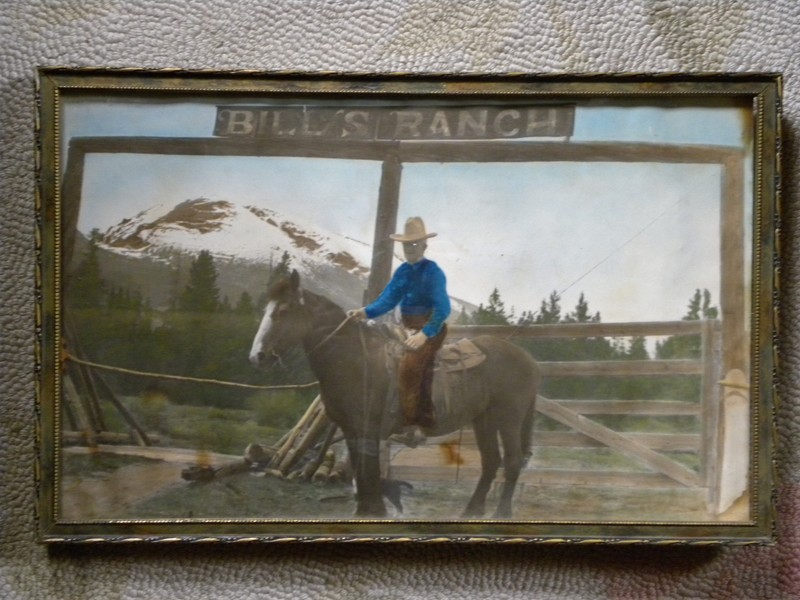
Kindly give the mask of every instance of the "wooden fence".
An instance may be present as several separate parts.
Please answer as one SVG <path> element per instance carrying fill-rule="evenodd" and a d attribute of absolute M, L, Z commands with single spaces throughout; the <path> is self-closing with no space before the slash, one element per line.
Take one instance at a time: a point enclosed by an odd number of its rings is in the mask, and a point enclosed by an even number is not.
<path fill-rule="evenodd" d="M 722 449 L 731 445 L 731 435 L 747 434 L 747 422 L 740 417 L 735 425 L 721 426 L 729 418 L 724 414 L 721 336 L 720 322 L 716 320 L 697 321 L 622 323 L 571 323 L 523 327 L 493 326 L 451 327 L 451 337 L 469 337 L 486 333 L 503 337 L 549 339 L 611 338 L 692 335 L 700 337 L 701 356 L 696 359 L 539 362 L 543 377 L 654 377 L 693 376 L 701 378 L 700 397 L 656 400 L 556 399 L 538 396 L 537 411 L 568 427 L 570 431 L 534 431 L 534 447 L 589 448 L 610 448 L 641 465 L 642 470 L 634 471 L 593 468 L 527 468 L 519 479 L 523 483 L 550 485 L 589 485 L 622 487 L 669 487 L 680 486 L 705 489 L 709 512 L 722 513 L 742 491 L 721 490 L 723 478 Z M 476 478 L 480 470 L 478 461 L 445 459 L 425 464 L 412 456 L 413 450 L 407 451 L 393 452 L 389 468 L 392 477 L 416 480 L 462 480 Z M 653 418 L 688 417 L 697 419 L 697 427 L 690 433 L 637 433 L 616 431 L 595 419 L 602 415 L 636 416 Z M 470 431 L 428 441 L 450 447 L 456 444 L 460 452 L 468 452 L 475 440 Z M 669 456 L 673 452 L 694 453 L 697 457 L 697 468 L 691 468 Z M 747 448 L 746 440 L 740 440 L 733 447 Z"/>

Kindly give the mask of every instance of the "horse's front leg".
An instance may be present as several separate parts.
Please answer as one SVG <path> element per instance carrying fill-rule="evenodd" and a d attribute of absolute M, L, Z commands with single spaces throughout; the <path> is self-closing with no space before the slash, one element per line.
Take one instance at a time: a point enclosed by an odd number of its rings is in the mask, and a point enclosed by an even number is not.
<path fill-rule="evenodd" d="M 380 445 L 377 437 L 356 437 L 347 439 L 348 446 L 355 477 L 357 509 L 354 516 L 369 518 L 378 518 L 385 517 L 387 513 L 382 497 L 379 455 Z"/>

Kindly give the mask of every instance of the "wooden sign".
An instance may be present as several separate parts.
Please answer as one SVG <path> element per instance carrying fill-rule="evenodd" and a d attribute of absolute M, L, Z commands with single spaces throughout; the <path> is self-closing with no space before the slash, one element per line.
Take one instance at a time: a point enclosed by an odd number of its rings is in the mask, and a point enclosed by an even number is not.
<path fill-rule="evenodd" d="M 550 105 L 544 106 L 407 107 L 360 107 L 346 108 L 299 106 L 218 106 L 214 132 L 214 136 L 242 138 L 272 138 L 364 140 L 486 140 L 541 137 L 568 137 L 572 135 L 575 109 L 573 105 Z"/>

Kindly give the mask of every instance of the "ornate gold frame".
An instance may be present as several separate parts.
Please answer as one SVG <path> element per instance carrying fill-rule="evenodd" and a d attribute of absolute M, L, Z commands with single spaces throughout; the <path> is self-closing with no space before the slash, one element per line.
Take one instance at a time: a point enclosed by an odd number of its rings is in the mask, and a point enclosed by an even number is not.
<path fill-rule="evenodd" d="M 44 542 L 298 542 L 437 542 L 666 544 L 736 544 L 769 543 L 773 537 L 773 454 L 779 320 L 780 154 L 781 76 L 769 73 L 552 75 L 514 74 L 405 74 L 241 72 L 46 67 L 39 69 L 36 162 L 37 263 L 36 282 L 37 461 L 36 478 L 40 535 Z M 741 150 L 701 147 L 678 150 L 680 163 L 718 163 L 724 171 L 723 185 L 752 198 L 752 224 L 743 219 L 751 288 L 729 312 L 741 315 L 722 319 L 723 343 L 751 348 L 744 358 L 750 369 L 747 516 L 744 520 L 720 521 L 563 519 L 510 521 L 490 520 L 319 519 L 201 518 L 101 518 L 83 521 L 64 520 L 60 506 L 63 490 L 63 395 L 65 306 L 63 292 L 66 264 L 72 252 L 81 197 L 84 156 L 94 153 L 149 152 L 157 154 L 204 154 L 190 139 L 108 136 L 72 141 L 64 107 L 75 100 L 100 97 L 108 103 L 192 103 L 210 97 L 257 105 L 263 98 L 304 99 L 312 104 L 331 99 L 398 104 L 410 101 L 468 107 L 483 102 L 501 106 L 574 105 L 579 109 L 590 101 L 613 106 L 714 106 L 736 103 L 749 113 L 752 157 L 745 161 Z M 580 156 L 602 153 L 609 162 L 643 150 L 638 146 L 620 150 L 589 141 L 582 144 Z M 445 161 L 454 148 L 440 139 L 428 139 L 424 150 L 433 161 Z M 543 142 L 556 159 L 575 160 L 570 140 Z M 328 140 L 299 140 L 308 156 L 329 156 Z M 241 140 L 221 140 L 219 154 L 242 155 L 248 153 Z M 280 154 L 287 139 L 262 140 L 259 152 Z M 361 158 L 372 153 L 369 140 L 354 144 L 349 151 Z M 390 263 L 373 263 L 373 270 L 386 279 Z M 652 148 L 651 161 L 667 160 L 662 153 L 672 149 Z M 396 221 L 384 221 L 376 240 L 395 227 Z M 664 334 L 657 326 L 649 328 L 649 335 Z M 370 281 L 373 293 L 383 284 Z M 749 330 L 750 340 L 738 339 Z M 735 175 L 738 160 L 744 169 Z M 629 336 L 640 331 L 631 326 Z M 506 157 L 517 151 L 509 147 Z"/>

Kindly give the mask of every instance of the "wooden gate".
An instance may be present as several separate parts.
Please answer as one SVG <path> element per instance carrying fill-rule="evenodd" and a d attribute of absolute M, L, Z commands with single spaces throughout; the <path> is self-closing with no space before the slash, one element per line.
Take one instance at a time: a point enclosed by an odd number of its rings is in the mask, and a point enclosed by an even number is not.
<path fill-rule="evenodd" d="M 684 487 L 705 489 L 708 512 L 720 514 L 744 491 L 740 481 L 724 484 L 743 469 L 723 467 L 722 459 L 730 459 L 730 435 L 747 435 L 749 418 L 748 410 L 726 411 L 723 398 L 726 382 L 722 374 L 721 325 L 718 320 L 692 321 L 629 323 L 571 323 L 520 327 L 490 326 L 451 327 L 451 337 L 467 337 L 487 333 L 495 335 L 547 339 L 566 339 L 692 335 L 700 337 L 701 356 L 695 359 L 540 362 L 543 377 L 658 377 L 695 376 L 701 380 L 700 397 L 648 400 L 552 399 L 539 395 L 537 402 L 538 412 L 568 427 L 570 431 L 534 431 L 534 447 L 589 448 L 609 448 L 645 467 L 639 471 L 617 471 L 592 468 L 579 469 L 527 467 L 519 482 L 546 485 L 588 485 L 618 487 Z M 416 480 L 464 480 L 478 478 L 479 466 L 476 461 L 452 460 L 443 453 L 441 462 L 420 466 L 411 451 L 395 453 L 390 466 L 392 477 Z M 595 419 L 602 415 L 639 416 L 657 419 L 681 416 L 696 419 L 696 427 L 688 433 L 637 433 L 616 431 Z M 467 448 L 475 442 L 470 430 L 429 441 L 445 448 Z M 673 451 L 697 455 L 697 468 L 692 468 L 670 456 Z M 734 446 L 748 447 L 741 438 Z M 735 388 L 741 390 L 743 384 L 740 378 Z"/>

